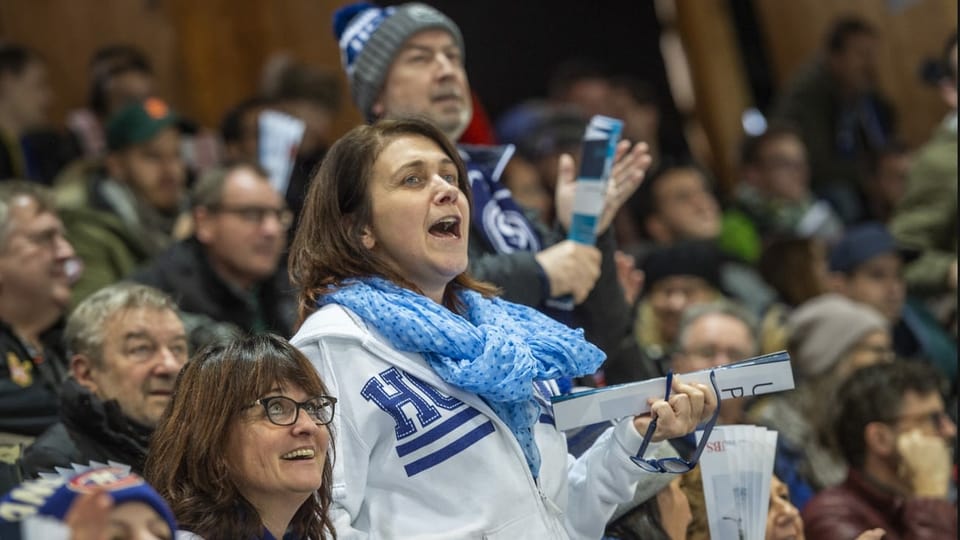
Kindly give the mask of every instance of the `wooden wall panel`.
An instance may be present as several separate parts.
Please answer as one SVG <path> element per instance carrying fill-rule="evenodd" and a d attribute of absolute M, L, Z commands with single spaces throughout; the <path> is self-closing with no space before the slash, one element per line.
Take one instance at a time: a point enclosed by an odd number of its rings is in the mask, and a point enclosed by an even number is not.
<path fill-rule="evenodd" d="M 720 0 L 676 0 L 677 27 L 687 55 L 696 98 L 696 116 L 702 125 L 710 142 L 714 163 L 708 164 L 718 177 L 722 189 L 728 192 L 736 180 L 736 161 L 742 132 L 741 123 L 742 112 L 753 104 L 740 55 L 735 32 L 727 3 Z"/>
<path fill-rule="evenodd" d="M 52 113 L 52 121 L 61 122 L 66 111 L 83 105 L 86 99 L 86 64 L 93 51 L 106 44 L 121 42 L 133 44 L 145 50 L 153 61 L 158 78 L 159 93 L 169 99 L 177 109 L 206 126 L 215 127 L 224 111 L 256 90 L 263 62 L 274 52 L 286 51 L 296 58 L 312 65 L 329 68 L 340 74 L 339 54 L 331 32 L 332 12 L 347 0 L 282 0 L 277 2 L 257 0 L 105 0 L 87 1 L 65 0 L 4 0 L 0 5 L 0 38 L 29 46 L 41 52 L 49 60 L 51 79 L 57 94 Z M 334 133 L 342 133 L 362 120 L 348 99 L 346 82 L 343 80 L 344 106 L 334 126 Z"/>
<path fill-rule="evenodd" d="M 956 0 L 917 0 L 902 2 L 906 6 L 898 9 L 890 0 L 851 0 L 835 1 L 813 0 L 754 0 L 756 15 L 767 41 L 767 50 L 778 86 L 782 87 L 800 66 L 819 51 L 825 33 L 835 18 L 848 14 L 859 15 L 877 27 L 881 38 L 880 87 L 899 110 L 900 134 L 909 145 L 919 145 L 929 137 L 933 126 L 942 118 L 946 111 L 935 90 L 923 85 L 918 78 L 918 68 L 925 57 L 938 55 L 946 38 L 957 25 L 958 6 Z"/>

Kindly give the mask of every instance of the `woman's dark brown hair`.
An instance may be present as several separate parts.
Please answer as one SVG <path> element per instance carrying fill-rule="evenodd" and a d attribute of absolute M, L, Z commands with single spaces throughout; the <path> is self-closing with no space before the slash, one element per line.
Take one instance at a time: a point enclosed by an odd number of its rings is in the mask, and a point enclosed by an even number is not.
<path fill-rule="evenodd" d="M 315 310 L 318 299 L 342 286 L 344 280 L 362 277 L 381 277 L 422 294 L 420 289 L 375 253 L 364 246 L 361 240 L 364 229 L 372 221 L 372 201 L 369 193 L 375 163 L 384 148 L 394 140 L 406 137 L 424 137 L 435 142 L 456 165 L 458 173 L 458 187 L 469 203 L 472 199 L 466 168 L 456 148 L 443 133 L 426 120 L 412 119 L 384 120 L 372 125 L 362 125 L 350 131 L 332 146 L 312 179 L 290 251 L 289 270 L 292 282 L 300 287 L 299 310 L 299 325 Z M 454 311 L 459 308 L 454 293 L 456 289 L 470 289 L 490 297 L 498 291 L 492 286 L 473 279 L 466 272 L 455 277 L 444 293 L 443 304 Z"/>
<path fill-rule="evenodd" d="M 272 335 L 246 336 L 203 349 L 186 364 L 178 376 L 170 403 L 152 438 L 144 476 L 170 505 L 181 527 L 209 540 L 259 538 L 263 533 L 263 525 L 256 509 L 242 496 L 226 459 L 228 436 L 244 408 L 277 387 L 298 386 L 310 396 L 328 395 L 326 388 L 313 367 L 302 353 L 282 338 Z M 300 506 L 289 525 L 296 538 L 335 539 L 336 535 L 328 513 L 332 497 L 333 433 L 322 475 L 322 486 Z"/>

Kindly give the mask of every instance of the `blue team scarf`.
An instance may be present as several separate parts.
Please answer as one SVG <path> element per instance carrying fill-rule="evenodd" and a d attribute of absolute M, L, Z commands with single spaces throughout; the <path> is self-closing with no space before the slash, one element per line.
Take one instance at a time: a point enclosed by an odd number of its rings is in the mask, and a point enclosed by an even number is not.
<path fill-rule="evenodd" d="M 345 286 L 330 294 L 321 296 L 318 305 L 338 304 L 348 308 L 386 337 L 395 349 L 421 354 L 444 381 L 482 397 L 506 424 L 520 443 L 533 476 L 539 476 L 540 456 L 534 438 L 533 429 L 540 416 L 540 408 L 534 398 L 532 381 L 581 376 L 594 373 L 605 359 L 604 353 L 584 339 L 582 329 L 572 329 L 528 307 L 497 299 L 486 299 L 476 292 L 465 290 L 456 293 L 465 307 L 465 314 L 461 316 L 426 297 L 379 278 L 348 280 Z"/>
<path fill-rule="evenodd" d="M 514 152 L 514 146 L 482 146 L 460 145 L 458 148 L 466 165 L 471 186 L 473 205 L 471 220 L 475 230 L 480 232 L 484 238 L 497 253 L 512 253 L 518 251 L 540 252 L 541 241 L 533 226 L 513 199 L 509 190 L 499 180 L 504 167 Z"/>

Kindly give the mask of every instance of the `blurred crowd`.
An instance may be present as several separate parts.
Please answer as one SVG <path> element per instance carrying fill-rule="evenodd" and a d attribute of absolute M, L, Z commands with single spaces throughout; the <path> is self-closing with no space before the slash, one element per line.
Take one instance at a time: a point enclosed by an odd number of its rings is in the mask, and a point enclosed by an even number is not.
<path fill-rule="evenodd" d="M 367 503 L 335 487 L 345 473 L 335 464 L 366 442 L 367 432 L 325 431 L 335 415 L 357 411 L 338 370 L 318 367 L 324 346 L 301 336 L 334 279 L 312 274 L 303 261 L 329 265 L 336 279 L 365 274 L 340 249 L 330 223 L 307 213 L 338 197 L 352 204 L 373 194 L 313 186 L 334 143 L 332 124 L 347 95 L 369 123 L 415 115 L 427 119 L 456 147 L 470 181 L 460 192 L 472 205 L 469 222 L 432 225 L 430 234 L 469 231 L 469 274 L 506 300 L 523 305 L 582 332 L 606 357 L 597 371 L 558 379 L 557 394 L 578 386 L 599 387 L 703 370 L 786 349 L 790 353 L 796 390 L 762 397 L 722 400 L 718 423 L 763 425 L 779 432 L 766 538 L 813 538 L 888 538 L 956 538 L 957 302 L 957 35 L 946 36 L 930 81 L 949 111 L 922 146 L 908 148 L 898 136 L 898 111 L 882 93 L 876 75 L 882 32 L 856 16 L 835 20 L 820 49 L 778 94 L 760 130 L 743 134 L 735 186 L 722 191 L 702 154 L 660 124 L 664 100 L 651 84 L 579 58 L 556 67 L 546 95 L 518 104 L 491 120 L 466 78 L 467 45 L 455 22 L 423 5 L 347 7 L 333 21 L 350 88 L 342 89 L 331 65 L 320 69 L 281 54 L 265 64 L 258 92 L 227 110 L 217 128 L 200 125 L 178 112 L 161 96 L 148 53 L 122 43 L 102 48 L 88 61 L 88 104 L 54 128 L 45 115 L 54 94 L 45 59 L 27 46 L 0 41 L 0 355 L 0 493 L 75 464 L 125 464 L 109 470 L 113 505 L 130 508 L 118 494 L 145 478 L 159 493 L 135 490 L 158 520 L 148 538 L 174 538 L 176 520 L 198 535 L 210 538 L 323 538 L 377 530 Z M 227 449 L 264 440 L 200 413 L 243 408 L 254 401 L 272 425 L 300 427 L 332 450 L 310 499 L 263 496 L 271 479 Z M 688 473 L 630 488 L 632 498 L 590 517 L 606 538 L 708 538 L 701 480 L 696 467 Z M 593 247 L 567 239 L 583 136 L 592 115 L 622 119 L 623 129 Z M 301 119 L 305 129 L 288 178 L 278 183 L 263 166 L 260 116 L 266 110 Z M 83 498 L 72 520 L 63 507 L 41 512 L 73 525 L 108 517 L 93 498 Z M 671 454 L 685 460 L 696 451 L 692 435 L 670 439 Z M 398 422 L 398 412 L 379 403 L 369 426 Z M 397 254 L 400 286 L 420 285 Z M 376 175 L 375 162 L 349 163 L 341 170 Z M 238 487 L 220 487 L 218 478 L 239 476 Z M 220 451 L 239 461 L 225 464 L 209 455 Z M 585 488 L 572 479 L 559 493 Z M 425 408 L 408 406 L 424 422 Z"/>

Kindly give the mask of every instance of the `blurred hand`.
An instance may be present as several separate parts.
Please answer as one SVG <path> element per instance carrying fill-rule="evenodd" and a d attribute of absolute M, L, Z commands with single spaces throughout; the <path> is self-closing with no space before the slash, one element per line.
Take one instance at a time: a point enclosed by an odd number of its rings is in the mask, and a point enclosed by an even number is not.
<path fill-rule="evenodd" d="M 855 540 L 878 540 L 882 538 L 885 534 L 884 529 L 878 528 L 867 530 L 858 536 Z"/>
<path fill-rule="evenodd" d="M 627 304 L 633 306 L 642 289 L 644 278 L 644 273 L 640 270 L 636 269 L 634 257 L 618 250 L 614 254 L 614 258 L 618 280 L 624 292 L 624 296 Z"/>
<path fill-rule="evenodd" d="M 550 286 L 550 297 L 557 297 L 569 294 L 573 296 L 575 304 L 579 304 L 584 301 L 600 276 L 601 254 L 596 247 L 575 242 L 571 240 L 565 240 L 537 253 L 534 257 L 546 273 Z"/>
<path fill-rule="evenodd" d="M 113 500 L 105 491 L 101 490 L 81 495 L 73 502 L 64 520 L 71 533 L 70 540 L 108 540 L 108 525 L 110 513 L 113 507 Z"/>
<path fill-rule="evenodd" d="M 623 140 L 618 143 L 605 197 L 604 209 L 598 221 L 596 234 L 600 235 L 606 231 L 620 207 L 639 187 L 652 161 L 647 143 L 638 143 L 632 147 L 629 141 Z M 562 154 L 559 159 L 555 199 L 556 217 L 564 228 L 569 231 L 571 222 L 577 172 L 573 158 L 568 154 Z"/>
<path fill-rule="evenodd" d="M 638 143 L 631 148 L 630 142 L 625 140 L 619 143 L 616 150 L 614 163 L 608 183 L 604 209 L 597 226 L 597 235 L 603 234 L 606 230 L 621 207 L 633 194 L 641 184 L 647 170 L 652 162 L 648 145 L 644 143 Z"/>
<path fill-rule="evenodd" d="M 948 287 L 952 290 L 957 290 L 958 286 L 958 261 L 954 260 L 951 265 L 949 269 L 947 278 L 948 280 Z"/>
<path fill-rule="evenodd" d="M 914 494 L 919 497 L 945 498 L 947 496 L 951 466 L 951 458 L 949 448 L 942 437 L 935 435 L 926 435 L 919 430 L 915 429 L 898 435 L 896 443 L 901 460 L 899 473 L 904 480 L 913 487 Z"/>
<path fill-rule="evenodd" d="M 653 418 L 658 418 L 657 426 L 652 437 L 653 442 L 679 437 L 693 432 L 699 424 L 710 418 L 718 406 L 716 394 L 710 386 L 698 383 L 688 384 L 682 383 L 676 375 L 672 381 L 671 394 L 668 402 L 661 399 L 651 400 L 651 415 L 634 416 L 634 426 L 640 434 L 644 434 Z"/>

